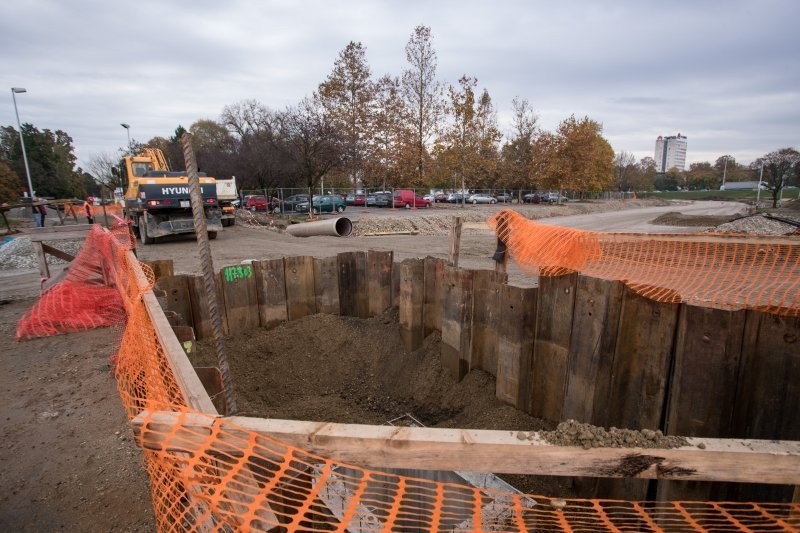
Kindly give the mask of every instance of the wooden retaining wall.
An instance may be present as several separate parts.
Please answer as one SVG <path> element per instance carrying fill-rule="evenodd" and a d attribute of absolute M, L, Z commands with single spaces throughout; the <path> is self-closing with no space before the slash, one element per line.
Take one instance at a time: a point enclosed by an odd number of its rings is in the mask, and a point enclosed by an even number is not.
<path fill-rule="evenodd" d="M 660 430 L 667 434 L 691 437 L 800 440 L 800 320 L 753 311 L 730 311 L 656 302 L 638 295 L 621 283 L 573 275 L 541 278 L 539 288 L 510 287 L 501 273 L 450 268 L 442 259 L 429 258 L 393 263 L 391 252 L 346 252 L 330 258 L 295 257 L 224 267 L 218 275 L 225 333 L 233 334 L 260 326 L 268 328 L 318 312 L 363 317 L 378 316 L 392 305 L 399 305 L 400 334 L 408 350 L 417 349 L 432 331 L 442 332 L 442 363 L 456 381 L 475 368 L 496 376 L 496 398 L 534 416 L 553 421 L 572 419 L 600 426 Z M 605 487 L 602 480 L 591 492 L 627 499 L 663 498 L 781 500 L 792 490 L 781 486 L 757 486 L 637 480 Z M 176 325 L 193 326 L 197 340 L 211 335 L 200 277 L 167 276 L 156 281 L 165 309 L 177 315 Z"/>

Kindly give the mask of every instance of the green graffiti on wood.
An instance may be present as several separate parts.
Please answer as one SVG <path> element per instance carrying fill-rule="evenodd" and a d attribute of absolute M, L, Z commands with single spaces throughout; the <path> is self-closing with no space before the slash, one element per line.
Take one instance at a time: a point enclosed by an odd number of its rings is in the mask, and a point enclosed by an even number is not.
<path fill-rule="evenodd" d="M 224 270 L 225 281 L 230 282 L 234 281 L 238 279 L 253 278 L 253 274 L 252 265 L 247 265 L 243 266 L 236 266 L 226 267 Z"/>

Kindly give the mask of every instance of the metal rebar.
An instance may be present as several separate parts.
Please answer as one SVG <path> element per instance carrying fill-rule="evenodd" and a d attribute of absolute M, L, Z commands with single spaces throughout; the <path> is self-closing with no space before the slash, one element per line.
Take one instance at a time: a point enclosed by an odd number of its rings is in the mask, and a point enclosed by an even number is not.
<path fill-rule="evenodd" d="M 207 233 L 205 214 L 205 206 L 201 190 L 196 161 L 191 142 L 191 135 L 187 132 L 181 136 L 187 173 L 194 226 L 208 304 L 214 342 L 219 368 L 222 375 L 223 386 L 227 415 L 235 414 L 237 410 L 236 402 L 233 391 L 231 374 L 222 329 L 222 323 L 217 300 L 217 289 L 212 256 Z"/>

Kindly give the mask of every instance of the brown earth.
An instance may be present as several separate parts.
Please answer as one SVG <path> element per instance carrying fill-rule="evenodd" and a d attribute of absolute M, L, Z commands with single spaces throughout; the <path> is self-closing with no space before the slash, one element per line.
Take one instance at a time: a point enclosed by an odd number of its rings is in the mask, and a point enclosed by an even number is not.
<path fill-rule="evenodd" d="M 0 477 L 4 489 L 0 499 L 0 531 L 153 531 L 155 527 L 146 474 L 141 463 L 141 452 L 133 443 L 109 364 L 109 356 L 115 352 L 118 331 L 105 329 L 16 342 L 14 337 L 17 320 L 36 300 L 28 299 L 0 303 L 0 337 L 4 346 L 0 362 L 0 400 L 2 410 Z"/>
<path fill-rule="evenodd" d="M 708 228 L 729 222 L 740 217 L 736 216 L 720 216 L 698 215 L 685 215 L 679 212 L 668 212 L 650 221 L 650 224 L 670 226 L 695 227 L 704 227 Z"/>

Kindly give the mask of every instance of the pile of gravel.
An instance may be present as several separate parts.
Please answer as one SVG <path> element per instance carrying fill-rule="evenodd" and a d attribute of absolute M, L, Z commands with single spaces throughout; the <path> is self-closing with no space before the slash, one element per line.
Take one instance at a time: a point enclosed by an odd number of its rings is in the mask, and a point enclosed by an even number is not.
<path fill-rule="evenodd" d="M 488 213 L 475 211 L 459 211 L 453 210 L 453 213 L 418 216 L 386 217 L 379 216 L 375 217 L 364 216 L 354 223 L 353 235 L 359 236 L 370 233 L 415 232 L 420 235 L 444 235 L 449 233 L 453 224 L 453 216 L 460 216 L 463 222 L 484 222 L 488 217 Z"/>
<path fill-rule="evenodd" d="M 773 235 L 777 236 L 794 234 L 799 228 L 789 224 L 760 215 L 741 218 L 715 227 L 709 230 L 710 232 L 721 233 L 755 234 L 764 235 Z"/>
<path fill-rule="evenodd" d="M 38 262 L 34 248 L 29 237 L 16 237 L 0 247 L 0 270 L 30 269 L 34 269 L 38 268 Z M 56 243 L 44 243 L 63 251 L 71 255 L 76 255 L 84 240 L 71 240 L 69 241 L 59 241 Z M 67 262 L 53 256 L 47 255 L 48 264 L 55 265 L 64 264 Z"/>

